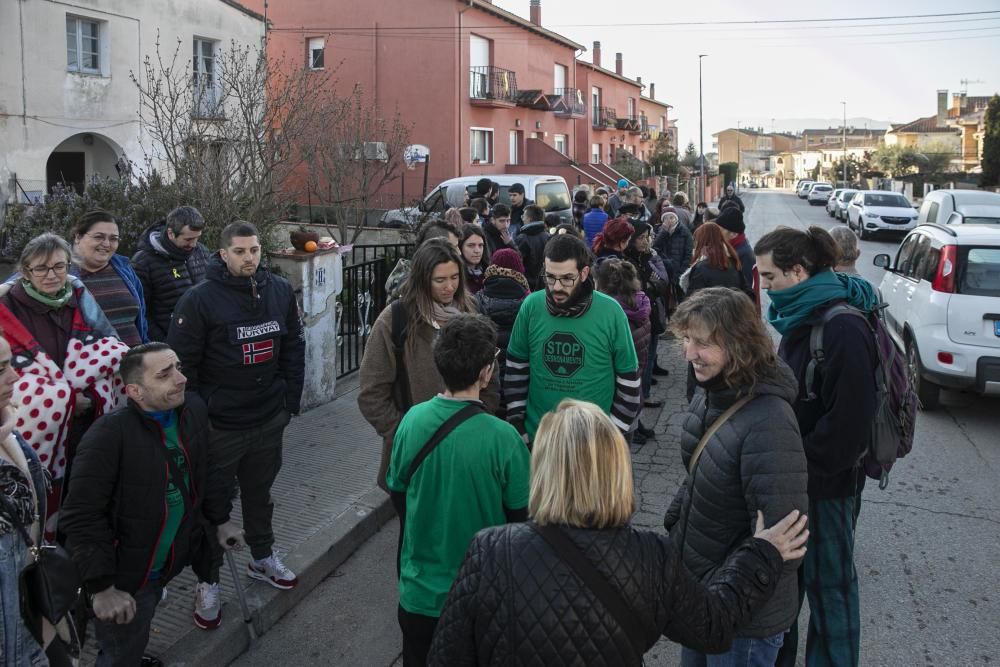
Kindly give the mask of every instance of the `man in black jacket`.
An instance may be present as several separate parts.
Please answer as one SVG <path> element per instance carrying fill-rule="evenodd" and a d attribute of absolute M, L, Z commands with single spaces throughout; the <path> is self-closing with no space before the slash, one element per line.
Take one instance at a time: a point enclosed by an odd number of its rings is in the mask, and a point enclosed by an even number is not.
<path fill-rule="evenodd" d="M 491 210 L 491 219 L 484 222 L 482 226 L 486 239 L 488 254 L 491 258 L 498 249 L 505 248 L 517 250 L 510 231 L 510 208 L 503 204 L 496 204 Z"/>
<path fill-rule="evenodd" d="M 304 373 L 304 338 L 298 306 L 290 284 L 260 266 L 261 248 L 255 226 L 240 220 L 223 229 L 219 252 L 212 256 L 206 281 L 189 290 L 177 305 L 167 339 L 179 355 L 190 386 L 207 401 L 210 423 L 210 468 L 219 470 L 225 488 L 211 491 L 230 499 L 233 480 L 238 475 L 247 543 L 253 557 L 248 566 L 248 575 L 284 590 L 296 586 L 297 578 L 273 552 L 271 488 L 280 468 L 283 432 L 292 415 L 299 412 Z M 210 574 L 198 584 L 194 623 L 207 630 L 218 626 L 218 574 L 223 555 L 217 549 Z M 214 525 L 226 524 L 230 507 L 222 515 L 209 517 Z"/>
<path fill-rule="evenodd" d="M 523 225 L 527 224 L 522 217 L 525 210 L 528 206 L 534 205 L 534 201 L 526 197 L 524 185 L 520 183 L 513 183 L 508 190 L 508 194 L 511 203 L 510 208 L 510 235 L 515 239 L 519 235 Z M 544 218 L 544 212 L 540 219 Z"/>
<path fill-rule="evenodd" d="M 171 211 L 163 222 L 155 224 L 146 230 L 139 242 L 138 249 L 132 258 L 131 263 L 142 285 L 145 300 L 150 340 L 162 341 L 166 339 L 171 317 L 176 304 L 186 291 L 204 279 L 210 254 L 206 247 L 199 242 L 205 226 L 205 221 L 197 209 L 190 206 L 181 206 Z"/>
<path fill-rule="evenodd" d="M 781 226 L 760 239 L 754 248 L 761 285 L 772 299 L 767 318 L 782 336 L 778 353 L 797 376 L 799 391 L 794 407 L 807 460 L 810 534 L 809 548 L 799 571 L 800 597 L 808 596 L 810 613 L 805 663 L 851 667 L 860 664 L 860 605 L 854 559 L 855 530 L 865 475 L 862 459 L 869 447 L 876 408 L 875 371 L 878 360 L 874 337 L 864 319 L 848 314 L 837 315 L 824 324 L 824 358 L 809 375 L 811 329 L 831 306 L 844 303 L 869 312 L 878 301 L 870 284 L 862 279 L 832 272 L 840 253 L 837 244 L 823 228 L 811 227 L 806 231 Z M 798 640 L 797 623 L 793 623 L 777 660 L 778 665 L 795 665 Z"/>
<path fill-rule="evenodd" d="M 538 206 L 532 204 L 526 207 L 523 214 L 524 224 L 519 235 L 515 236 L 515 244 L 523 259 L 525 270 L 525 274 L 532 291 L 544 289 L 544 283 L 542 279 L 545 246 L 550 236 L 544 224 L 544 211 Z"/>
<path fill-rule="evenodd" d="M 726 188 L 726 194 L 720 198 L 718 206 L 719 210 L 723 210 L 728 202 L 733 202 L 739 209 L 741 213 L 745 213 L 745 206 L 742 200 L 735 192 L 734 186 L 731 182 Z"/>
<path fill-rule="evenodd" d="M 149 636 L 151 621 L 165 585 L 190 562 L 198 571 L 206 567 L 203 515 L 221 515 L 225 498 L 204 496 L 207 484 L 208 419 L 206 406 L 196 394 L 185 395 L 186 380 L 176 354 L 164 343 L 153 342 L 131 349 L 121 361 L 120 372 L 129 400 L 128 407 L 99 418 L 82 438 L 74 463 L 74 473 L 59 521 L 97 617 L 96 632 L 101 651 L 97 664 L 139 665 Z M 239 541 L 239 529 L 228 525 L 226 535 Z"/>

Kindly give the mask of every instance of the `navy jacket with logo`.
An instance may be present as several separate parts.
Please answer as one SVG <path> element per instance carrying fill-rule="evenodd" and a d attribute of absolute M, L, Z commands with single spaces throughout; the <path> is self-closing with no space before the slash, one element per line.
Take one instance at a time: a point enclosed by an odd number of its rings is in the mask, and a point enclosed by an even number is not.
<path fill-rule="evenodd" d="M 304 337 L 298 306 L 290 283 L 260 267 L 252 278 L 238 278 L 231 275 L 219 254 L 215 253 L 210 260 L 205 280 L 186 292 L 176 306 L 166 341 L 178 355 L 190 389 L 197 391 L 207 404 L 211 423 L 216 429 L 241 430 L 266 423 L 284 408 L 293 414 L 299 413 L 304 374 Z"/>

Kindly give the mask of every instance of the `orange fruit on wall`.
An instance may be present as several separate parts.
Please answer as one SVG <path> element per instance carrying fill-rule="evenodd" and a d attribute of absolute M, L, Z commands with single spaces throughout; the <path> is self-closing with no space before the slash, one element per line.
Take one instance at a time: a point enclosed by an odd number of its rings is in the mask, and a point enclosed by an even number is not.
<path fill-rule="evenodd" d="M 305 251 L 311 253 L 316 251 L 318 247 L 317 242 L 310 240 L 305 243 L 303 247 Z"/>

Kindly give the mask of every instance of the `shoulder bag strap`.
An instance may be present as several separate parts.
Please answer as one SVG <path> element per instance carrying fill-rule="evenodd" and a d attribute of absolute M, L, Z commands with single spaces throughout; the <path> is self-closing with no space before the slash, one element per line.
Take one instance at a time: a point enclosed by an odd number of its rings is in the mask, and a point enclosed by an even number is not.
<path fill-rule="evenodd" d="M 433 435 L 418 453 L 409 466 L 405 482 L 409 482 L 423 461 L 455 428 L 468 419 L 486 411 L 480 403 L 476 402 L 465 406 L 440 425 Z"/>
<path fill-rule="evenodd" d="M 396 370 L 395 385 L 400 392 L 399 399 L 406 404 L 397 407 L 404 412 L 413 406 L 407 369 L 405 363 L 405 341 L 407 334 L 408 315 L 405 307 L 401 300 L 397 299 L 391 303 L 391 336 L 394 348 Z"/>
<path fill-rule="evenodd" d="M 717 418 L 707 431 L 703 435 L 692 455 L 688 465 L 688 470 L 689 474 L 693 474 L 702 453 L 708 442 L 725 422 L 727 421 L 753 398 L 753 395 L 747 395 L 737 401 L 721 415 Z"/>
<path fill-rule="evenodd" d="M 569 565 L 576 575 L 612 615 L 621 630 L 627 635 L 639 661 L 641 663 L 648 637 L 656 636 L 651 634 L 632 606 L 625 598 L 594 566 L 564 532 L 554 525 L 540 526 L 530 522 L 533 529 L 540 534 L 562 561 Z"/>

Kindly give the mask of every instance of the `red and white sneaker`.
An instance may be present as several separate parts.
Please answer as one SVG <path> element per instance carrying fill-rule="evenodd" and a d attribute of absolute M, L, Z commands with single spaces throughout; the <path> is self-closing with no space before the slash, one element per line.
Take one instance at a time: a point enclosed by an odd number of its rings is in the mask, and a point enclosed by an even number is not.
<path fill-rule="evenodd" d="M 196 587 L 195 605 L 193 617 L 197 627 L 207 630 L 214 630 L 221 624 L 221 617 L 220 587 L 218 583 L 212 584 L 199 582 Z"/>
<path fill-rule="evenodd" d="M 269 557 L 259 560 L 251 560 L 248 564 L 248 576 L 268 583 L 278 589 L 287 590 L 294 588 L 298 583 L 297 577 L 290 569 L 285 566 L 277 555 L 273 553 Z"/>

